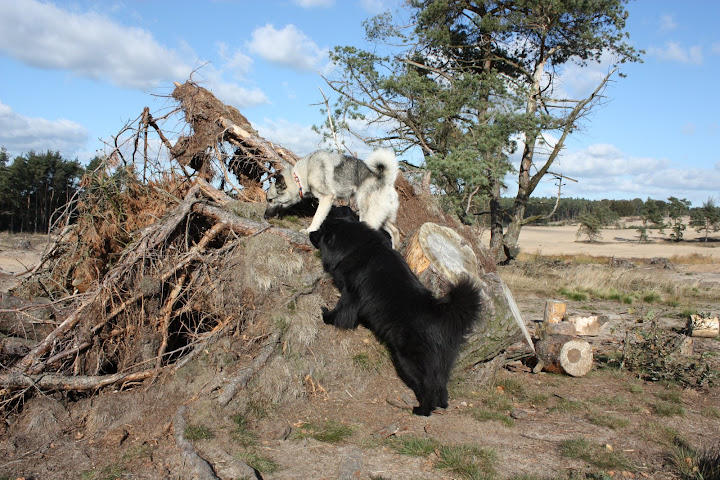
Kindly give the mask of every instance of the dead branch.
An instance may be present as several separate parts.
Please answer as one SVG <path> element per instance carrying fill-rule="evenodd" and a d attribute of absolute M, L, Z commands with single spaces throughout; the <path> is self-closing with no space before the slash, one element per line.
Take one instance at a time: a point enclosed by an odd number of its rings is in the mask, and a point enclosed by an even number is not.
<path fill-rule="evenodd" d="M 281 332 L 277 331 L 270 335 L 266 344 L 263 348 L 259 355 L 256 356 L 252 364 L 246 367 L 242 368 L 229 380 L 225 384 L 217 399 L 219 404 L 223 406 L 227 405 L 235 396 L 240 389 L 244 388 L 247 384 L 266 362 L 274 351 L 279 342 L 281 336 Z"/>
<path fill-rule="evenodd" d="M 7 374 L 0 374 L 0 386 L 6 389 L 13 389 L 33 387 L 45 390 L 67 390 L 79 391 L 96 390 L 111 385 L 126 382 L 138 381 L 146 379 L 155 374 L 155 369 L 150 369 L 137 372 L 120 373 L 104 375 L 90 376 L 70 376 L 55 374 L 28 375 L 18 372 L 11 372 Z"/>

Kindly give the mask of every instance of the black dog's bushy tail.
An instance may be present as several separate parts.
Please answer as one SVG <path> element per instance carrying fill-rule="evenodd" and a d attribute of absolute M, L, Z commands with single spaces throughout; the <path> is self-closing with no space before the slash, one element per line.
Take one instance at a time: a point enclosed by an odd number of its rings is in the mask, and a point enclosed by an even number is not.
<path fill-rule="evenodd" d="M 442 308 L 442 314 L 443 320 L 453 331 L 465 334 L 469 333 L 472 329 L 474 322 L 479 318 L 482 308 L 482 297 L 478 286 L 469 277 L 465 276 L 459 280 L 439 302 Z"/>

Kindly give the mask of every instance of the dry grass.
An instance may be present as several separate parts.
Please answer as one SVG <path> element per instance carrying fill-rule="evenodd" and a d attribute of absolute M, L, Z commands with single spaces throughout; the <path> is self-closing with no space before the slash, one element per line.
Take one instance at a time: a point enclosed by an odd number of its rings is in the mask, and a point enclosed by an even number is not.
<path fill-rule="evenodd" d="M 541 295 L 551 296 L 560 293 L 571 299 L 575 295 L 580 296 L 579 301 L 591 298 L 617 300 L 629 303 L 637 300 L 649 303 L 664 303 L 676 306 L 681 302 L 690 303 L 699 300 L 708 300 L 712 301 L 720 296 L 720 285 L 704 283 L 689 276 L 679 283 L 676 271 L 660 269 L 656 267 L 640 266 L 633 268 L 613 267 L 607 261 L 592 257 L 575 257 L 571 260 L 563 260 L 553 257 L 531 257 L 525 256 L 526 260 L 499 269 L 501 276 L 512 290 L 525 291 L 533 291 Z M 699 256 L 690 256 L 688 260 L 699 260 Z"/>

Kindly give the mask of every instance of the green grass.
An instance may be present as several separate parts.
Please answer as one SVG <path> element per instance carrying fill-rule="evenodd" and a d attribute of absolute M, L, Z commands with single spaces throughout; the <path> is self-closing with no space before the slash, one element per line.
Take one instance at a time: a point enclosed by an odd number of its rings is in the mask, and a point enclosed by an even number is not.
<path fill-rule="evenodd" d="M 261 473 L 268 474 L 274 473 L 278 469 L 278 465 L 272 460 L 266 457 L 261 456 L 256 452 L 251 450 L 247 450 L 236 454 L 237 457 L 249 466 Z"/>
<path fill-rule="evenodd" d="M 251 446 L 257 444 L 257 436 L 251 431 L 246 418 L 241 414 L 237 414 L 232 417 L 235 427 L 230 434 L 234 441 L 245 447 Z"/>
<path fill-rule="evenodd" d="M 701 414 L 706 417 L 711 418 L 720 419 L 720 409 L 713 407 L 703 407 L 701 410 Z"/>
<path fill-rule="evenodd" d="M 636 394 L 640 394 L 644 392 L 644 391 L 643 387 L 639 384 L 635 382 L 628 382 L 626 385 L 626 389 L 631 393 Z"/>
<path fill-rule="evenodd" d="M 618 429 L 627 427 L 629 425 L 629 421 L 609 414 L 601 413 L 588 413 L 586 416 L 589 422 L 595 425 L 609 428 L 613 430 L 618 430 Z"/>
<path fill-rule="evenodd" d="M 681 476 L 681 478 L 691 480 L 713 480 L 720 479 L 720 443 L 710 446 L 701 451 L 699 451 L 682 440 L 677 440 L 673 446 L 672 452 L 670 456 L 670 462 L 673 467 Z"/>
<path fill-rule="evenodd" d="M 655 396 L 660 399 L 667 402 L 679 405 L 682 405 L 683 403 L 681 392 L 674 390 L 667 390 L 656 393 L 655 392 Z"/>
<path fill-rule="evenodd" d="M 586 301 L 589 299 L 589 295 L 585 290 L 577 288 L 571 289 L 563 287 L 557 291 L 562 295 L 570 300 L 577 301 Z"/>
<path fill-rule="evenodd" d="M 81 480 L 116 480 L 124 477 L 127 472 L 125 468 L 117 464 L 111 464 L 105 466 L 99 470 L 86 471 L 81 476 Z"/>
<path fill-rule="evenodd" d="M 586 409 L 586 406 L 582 401 L 568 400 L 560 398 L 557 404 L 549 409 L 549 411 L 553 412 L 557 411 L 562 412 L 575 412 Z"/>
<path fill-rule="evenodd" d="M 185 429 L 183 433 L 184 438 L 190 441 L 195 441 L 209 439 L 214 437 L 213 432 L 208 428 L 204 426 L 200 425 L 188 425 Z"/>
<path fill-rule="evenodd" d="M 642 431 L 645 439 L 664 446 L 669 446 L 681 438 L 677 431 L 658 422 L 653 422 L 648 423 Z"/>
<path fill-rule="evenodd" d="M 342 443 L 353 434 L 353 428 L 340 422 L 330 420 L 326 420 L 322 422 L 311 422 L 305 423 L 298 428 L 295 433 L 296 438 L 312 438 L 319 441 L 327 443 Z"/>
<path fill-rule="evenodd" d="M 586 439 L 581 437 L 563 441 L 560 446 L 560 454 L 565 457 L 582 460 L 596 467 L 607 470 L 616 470 L 633 471 L 634 467 L 631 461 L 621 452 L 611 451 L 600 445 L 591 443 Z"/>
<path fill-rule="evenodd" d="M 662 297 L 656 292 L 652 291 L 650 292 L 644 293 L 642 297 L 643 301 L 647 303 L 656 303 L 661 301 Z"/>
<path fill-rule="evenodd" d="M 496 478 L 494 464 L 496 460 L 497 456 L 494 450 L 490 449 L 482 449 L 476 446 L 464 445 L 459 445 L 455 446 L 440 446 L 437 451 L 438 455 L 438 459 L 434 465 L 435 468 L 449 471 L 453 474 L 452 478 L 456 478 L 474 480 L 487 480 Z"/>
<path fill-rule="evenodd" d="M 399 454 L 422 457 L 427 456 L 434 452 L 440 445 L 438 441 L 431 437 L 405 436 L 395 437 L 388 441 L 388 445 Z"/>
<path fill-rule="evenodd" d="M 657 415 L 669 417 L 670 416 L 682 416 L 685 414 L 685 410 L 682 406 L 675 403 L 665 401 L 661 401 L 656 403 L 652 406 L 654 410 Z"/>
<path fill-rule="evenodd" d="M 482 408 L 476 408 L 468 410 L 472 417 L 479 421 L 485 421 L 494 420 L 499 421 L 509 427 L 514 425 L 514 420 L 510 416 L 500 412 Z"/>

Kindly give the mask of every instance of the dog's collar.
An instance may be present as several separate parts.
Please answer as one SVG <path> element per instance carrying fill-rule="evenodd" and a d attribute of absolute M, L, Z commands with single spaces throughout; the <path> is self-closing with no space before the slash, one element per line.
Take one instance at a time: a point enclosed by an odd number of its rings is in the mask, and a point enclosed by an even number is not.
<path fill-rule="evenodd" d="M 296 183 L 299 189 L 299 195 L 301 199 L 303 196 L 303 192 L 301 184 L 299 179 L 296 173 L 293 172 L 293 176 Z"/>

